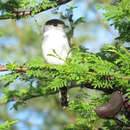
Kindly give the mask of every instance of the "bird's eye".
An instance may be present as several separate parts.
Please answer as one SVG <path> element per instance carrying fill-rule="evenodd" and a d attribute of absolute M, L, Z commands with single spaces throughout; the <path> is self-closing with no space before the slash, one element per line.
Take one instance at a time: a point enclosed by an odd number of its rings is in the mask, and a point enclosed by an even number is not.
<path fill-rule="evenodd" d="M 57 23 L 54 23 L 54 26 L 57 26 Z"/>

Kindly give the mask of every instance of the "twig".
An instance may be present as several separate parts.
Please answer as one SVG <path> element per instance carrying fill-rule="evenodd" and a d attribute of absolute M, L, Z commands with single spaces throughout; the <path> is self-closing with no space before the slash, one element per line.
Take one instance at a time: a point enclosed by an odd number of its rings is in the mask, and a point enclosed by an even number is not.
<path fill-rule="evenodd" d="M 130 127 L 130 125 L 125 123 L 125 122 L 122 121 L 117 118 L 111 118 L 116 121 L 119 126 L 123 128 L 124 127 Z"/>
<path fill-rule="evenodd" d="M 12 70 L 13 71 L 21 71 L 26 72 L 28 69 L 28 67 L 17 67 Z M 0 71 L 11 71 L 8 67 L 4 66 L 0 66 Z"/>

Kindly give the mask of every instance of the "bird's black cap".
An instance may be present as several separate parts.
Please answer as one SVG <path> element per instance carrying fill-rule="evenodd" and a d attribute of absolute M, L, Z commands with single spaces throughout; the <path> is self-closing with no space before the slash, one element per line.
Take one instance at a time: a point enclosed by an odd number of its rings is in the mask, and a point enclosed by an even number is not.
<path fill-rule="evenodd" d="M 52 25 L 57 26 L 58 24 L 65 25 L 64 21 L 57 19 L 52 19 L 48 21 L 44 24 L 47 25 Z"/>

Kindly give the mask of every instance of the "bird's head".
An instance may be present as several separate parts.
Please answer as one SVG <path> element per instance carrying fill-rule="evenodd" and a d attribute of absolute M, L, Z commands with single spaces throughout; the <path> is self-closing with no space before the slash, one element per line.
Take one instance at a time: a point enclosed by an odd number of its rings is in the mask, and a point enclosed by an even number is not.
<path fill-rule="evenodd" d="M 65 28 L 65 24 L 64 21 L 57 19 L 52 19 L 46 22 L 44 27 L 44 31 L 49 31 L 47 30 L 52 29 L 63 30 Z"/>

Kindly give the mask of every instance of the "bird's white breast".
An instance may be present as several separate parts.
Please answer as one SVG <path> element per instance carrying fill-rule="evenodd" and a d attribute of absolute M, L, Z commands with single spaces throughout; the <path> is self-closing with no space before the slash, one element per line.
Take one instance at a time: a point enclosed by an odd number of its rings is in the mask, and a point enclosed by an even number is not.
<path fill-rule="evenodd" d="M 44 57 L 49 64 L 64 64 L 64 62 L 66 59 L 70 50 L 69 44 L 68 41 L 66 34 L 62 28 L 51 27 L 49 28 L 45 31 L 43 35 L 44 37 L 43 41 L 42 42 L 42 52 Z M 53 56 L 49 56 L 48 54 L 56 55 L 57 54 L 60 58 Z M 54 52 L 55 50 L 56 54 Z"/>

